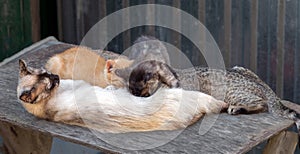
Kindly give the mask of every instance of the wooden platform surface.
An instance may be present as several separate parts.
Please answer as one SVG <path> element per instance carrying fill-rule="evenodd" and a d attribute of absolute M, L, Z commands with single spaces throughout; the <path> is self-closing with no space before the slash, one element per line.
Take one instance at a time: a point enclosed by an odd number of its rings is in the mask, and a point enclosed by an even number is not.
<path fill-rule="evenodd" d="M 292 121 L 272 116 L 271 114 L 266 113 L 251 115 L 242 115 L 232 116 L 224 113 L 219 115 L 211 128 L 203 135 L 199 134 L 199 130 L 201 121 L 194 125 L 187 128 L 178 136 L 170 142 L 164 145 L 152 149 L 133 151 L 117 147 L 109 144 L 95 136 L 92 132 L 85 128 L 57 123 L 39 119 L 26 112 L 22 106 L 18 103 L 16 93 L 18 70 L 18 58 L 26 59 L 30 66 L 38 67 L 43 66 L 47 59 L 52 55 L 71 47 L 72 45 L 66 44 L 59 42 L 53 37 L 49 37 L 44 40 L 39 42 L 24 50 L 18 54 L 0 64 L 0 121 L 18 126 L 22 128 L 30 129 L 69 141 L 97 149 L 106 152 L 135 152 L 144 153 L 153 152 L 190 153 L 244 153 L 248 151 L 258 144 L 266 140 L 270 137 L 290 127 L 293 123 Z M 139 142 L 139 137 L 135 138 L 130 142 L 127 137 L 143 136 L 143 138 L 155 139 L 156 137 L 174 132 L 175 131 L 156 131 L 158 132 L 135 133 L 131 133 L 115 135 L 111 135 L 112 138 L 119 138 L 120 143 L 129 144 L 134 144 Z M 106 58 L 110 56 L 110 54 L 105 53 Z M 137 144 L 138 149 L 141 145 Z M 130 143 L 134 141 L 136 143 Z"/>

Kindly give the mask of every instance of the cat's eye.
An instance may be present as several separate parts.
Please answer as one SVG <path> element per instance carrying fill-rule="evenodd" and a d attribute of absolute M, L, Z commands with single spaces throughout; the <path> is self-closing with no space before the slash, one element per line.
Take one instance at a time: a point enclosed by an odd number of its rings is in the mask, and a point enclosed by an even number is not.
<path fill-rule="evenodd" d="M 144 82 L 146 82 L 152 79 L 153 75 L 153 74 L 148 72 L 148 73 L 145 74 L 144 78 Z"/>
<path fill-rule="evenodd" d="M 22 95 L 29 95 L 37 88 L 33 87 L 29 90 L 24 91 L 23 90 Z"/>

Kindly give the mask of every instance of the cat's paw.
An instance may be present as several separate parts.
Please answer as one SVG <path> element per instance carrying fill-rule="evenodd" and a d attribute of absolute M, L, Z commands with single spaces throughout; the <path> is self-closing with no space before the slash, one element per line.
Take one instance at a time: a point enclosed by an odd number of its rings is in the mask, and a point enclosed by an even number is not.
<path fill-rule="evenodd" d="M 111 85 L 108 86 L 104 89 L 109 90 L 116 90 L 117 88 L 115 86 Z"/>

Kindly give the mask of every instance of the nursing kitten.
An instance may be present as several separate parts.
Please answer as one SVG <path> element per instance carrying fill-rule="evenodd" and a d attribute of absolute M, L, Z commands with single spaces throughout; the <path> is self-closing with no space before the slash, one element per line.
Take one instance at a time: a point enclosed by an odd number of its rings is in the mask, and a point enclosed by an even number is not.
<path fill-rule="evenodd" d="M 136 66 L 145 61 L 154 60 L 166 63 L 166 64 L 170 64 L 170 60 L 169 55 L 165 46 L 161 41 L 156 38 L 152 36 L 147 36 L 145 35 L 138 37 L 134 42 L 134 44 L 130 49 L 129 53 L 125 53 L 132 62 L 132 64 L 128 67 L 121 69 L 123 68 L 115 68 L 111 73 L 118 77 L 122 78 L 127 84 L 129 82 L 128 81 L 130 73 Z"/>
<path fill-rule="evenodd" d="M 131 65 L 132 61 L 124 57 L 121 57 L 117 59 L 110 60 L 106 60 L 90 49 L 85 47 L 73 47 L 61 53 L 55 55 L 48 60 L 45 67 L 49 71 L 60 76 L 61 79 L 83 80 L 93 85 L 101 87 L 105 87 L 109 85 L 113 85 L 116 87 L 125 87 L 125 81 L 111 72 L 115 69 L 125 68 Z"/>
<path fill-rule="evenodd" d="M 35 69 L 27 66 L 23 60 L 19 60 L 19 65 L 20 69 L 19 74 L 19 80 L 17 90 L 18 99 L 25 109 L 30 113 L 40 118 L 68 124 L 82 126 L 97 130 L 101 132 L 117 133 L 162 130 L 172 130 L 184 128 L 194 123 L 205 114 L 214 113 L 219 113 L 226 104 L 224 102 L 217 100 L 210 96 L 200 92 L 181 90 L 183 89 L 160 89 L 159 92 L 148 98 L 136 97 L 132 95 L 124 88 L 113 90 L 104 89 L 97 86 L 92 86 L 84 81 L 76 80 L 59 80 L 58 76 L 42 69 Z"/>
<path fill-rule="evenodd" d="M 229 105 L 227 112 L 232 115 L 243 113 L 247 114 L 254 113 L 264 112 L 268 111 L 275 115 L 284 117 L 295 121 L 299 132 L 300 124 L 300 115 L 295 111 L 286 107 L 282 104 L 280 99 L 267 84 L 262 81 L 256 74 L 249 70 L 242 67 L 235 67 L 226 71 L 201 67 L 197 67 L 183 70 L 174 70 L 166 64 L 158 61 L 146 61 L 137 66 L 131 73 L 129 80 L 129 89 L 132 94 L 145 97 L 150 96 L 157 90 L 159 83 L 163 83 L 172 88 L 180 87 L 186 90 L 196 90 L 211 95 L 220 96 L 224 96 L 224 102 L 228 103 Z"/>

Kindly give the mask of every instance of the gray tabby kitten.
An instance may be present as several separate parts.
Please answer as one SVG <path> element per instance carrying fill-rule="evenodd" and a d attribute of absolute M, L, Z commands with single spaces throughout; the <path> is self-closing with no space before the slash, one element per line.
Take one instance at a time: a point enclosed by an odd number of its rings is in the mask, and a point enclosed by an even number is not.
<path fill-rule="evenodd" d="M 295 111 L 283 105 L 280 99 L 267 84 L 262 81 L 254 72 L 242 67 L 234 67 L 225 71 L 216 69 L 212 69 L 201 67 L 195 67 L 194 69 L 174 70 L 166 64 L 161 62 L 152 60 L 144 62 L 135 67 L 131 73 L 129 79 L 129 89 L 131 93 L 137 96 L 147 97 L 151 95 L 159 88 L 158 84 L 162 83 L 172 88 L 181 87 L 186 90 L 193 90 L 202 92 L 211 95 L 220 96 L 224 95 L 224 102 L 228 103 L 229 106 L 227 110 L 228 113 L 234 115 L 243 113 L 248 114 L 264 112 L 268 111 L 273 114 L 279 116 L 293 120 L 297 126 L 299 135 L 300 123 L 300 115 Z"/>

